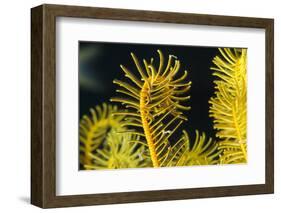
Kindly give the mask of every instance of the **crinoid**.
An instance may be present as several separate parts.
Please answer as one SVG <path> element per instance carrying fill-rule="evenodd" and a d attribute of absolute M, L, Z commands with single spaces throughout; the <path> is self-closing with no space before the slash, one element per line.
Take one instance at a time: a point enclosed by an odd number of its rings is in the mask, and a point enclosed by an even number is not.
<path fill-rule="evenodd" d="M 138 143 L 134 143 L 134 141 L 138 141 L 139 136 L 133 134 L 129 132 L 127 133 L 120 133 L 113 131 L 107 134 L 106 141 L 102 148 L 98 148 L 91 156 L 94 162 L 92 165 L 86 165 L 86 169 L 107 169 L 130 168 L 135 168 L 150 167 L 151 163 L 150 159 L 146 153 L 146 147 L 143 145 L 139 145 Z"/>
<path fill-rule="evenodd" d="M 87 169 L 92 167 L 94 163 L 93 154 L 97 148 L 103 145 L 109 132 L 114 131 L 123 131 L 125 128 L 121 126 L 124 121 L 124 116 L 116 116 L 112 117 L 112 113 L 117 112 L 118 110 L 117 106 L 108 105 L 105 103 L 103 103 L 102 106 L 96 106 L 95 109 L 90 109 L 91 115 L 90 117 L 86 115 L 83 116 L 80 122 L 79 131 L 79 137 L 80 143 L 79 147 L 80 151 L 80 162 L 83 167 Z"/>
<path fill-rule="evenodd" d="M 186 104 L 190 97 L 187 93 L 191 86 L 191 82 L 186 80 L 187 78 L 187 71 L 184 71 L 182 75 L 178 77 L 178 73 L 180 69 L 180 62 L 175 55 L 169 55 L 168 61 L 166 65 L 164 65 L 164 57 L 161 51 L 158 49 L 159 59 L 159 66 L 155 67 L 153 58 L 148 63 L 144 58 L 142 66 L 136 56 L 132 52 L 131 55 L 140 77 L 135 76 L 129 69 L 122 65 L 120 65 L 126 76 L 130 81 L 129 83 L 118 80 L 114 80 L 114 83 L 122 87 L 116 91 L 127 96 L 126 98 L 122 97 L 112 98 L 111 101 L 118 102 L 124 105 L 131 111 L 114 113 L 116 115 L 130 116 L 132 119 L 125 125 L 136 128 L 131 132 L 139 136 L 140 136 L 139 143 L 148 145 L 151 159 L 154 167 L 166 166 L 173 158 L 172 151 L 172 147 L 169 141 L 170 138 L 186 118 L 182 111 L 191 109 Z M 178 140 L 175 144 L 178 144 Z"/>
<path fill-rule="evenodd" d="M 246 73 L 247 67 L 247 49 L 232 48 L 234 49 L 226 48 L 218 48 L 222 56 L 217 56 L 212 60 L 215 66 L 210 68 L 215 72 L 212 74 L 218 78 L 214 81 L 215 85 L 215 96 L 210 99 L 210 117 L 214 118 L 214 128 L 217 132 L 216 136 L 220 139 L 219 144 L 219 149 L 223 150 L 223 153 L 221 157 L 221 163 L 242 163 L 247 162 L 246 128 L 247 124 L 246 122 L 247 110 L 247 87 L 246 89 L 247 81 Z"/>
<path fill-rule="evenodd" d="M 218 148 L 218 144 L 213 141 L 212 138 L 207 138 L 205 134 L 205 133 L 200 134 L 198 130 L 196 130 L 196 136 L 193 144 L 190 140 L 188 133 L 184 130 L 182 136 L 181 141 L 172 148 L 172 152 L 174 152 L 173 157 L 169 163 L 168 162 L 168 166 L 170 164 L 174 166 L 182 166 L 205 165 L 213 165 L 218 164 L 219 160 L 219 156 L 221 152 Z"/>
<path fill-rule="evenodd" d="M 135 143 L 139 138 L 139 136 L 124 132 L 127 128 L 123 126 L 126 119 L 128 123 L 130 119 L 125 117 L 124 115 L 118 115 L 112 116 L 112 113 L 118 113 L 118 109 L 117 106 L 108 105 L 104 102 L 101 106 L 96 106 L 95 109 L 90 109 L 91 117 L 85 116 L 81 119 L 79 132 L 80 138 L 80 162 L 84 169 L 90 170 L 91 169 L 110 169 L 125 168 L 148 167 L 151 165 L 151 161 L 147 154 L 147 149 L 146 145 Z"/>

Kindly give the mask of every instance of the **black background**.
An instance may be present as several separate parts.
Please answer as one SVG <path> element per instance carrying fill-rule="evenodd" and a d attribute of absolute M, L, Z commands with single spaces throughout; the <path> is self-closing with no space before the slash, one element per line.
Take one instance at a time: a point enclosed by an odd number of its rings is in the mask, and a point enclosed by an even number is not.
<path fill-rule="evenodd" d="M 122 64 L 139 77 L 135 65 L 129 53 L 133 51 L 141 63 L 143 58 L 148 60 L 152 57 L 156 60 L 154 64 L 158 65 L 159 57 L 157 51 L 158 48 L 163 52 L 166 64 L 169 54 L 176 55 L 182 64 L 178 75 L 182 75 L 184 70 L 188 70 L 188 80 L 193 82 L 190 92 L 191 98 L 187 103 L 192 109 L 184 113 L 188 118 L 187 122 L 183 123 L 181 128 L 186 130 L 189 134 L 191 138 L 194 138 L 196 128 L 201 132 L 205 132 L 208 137 L 216 138 L 214 133 L 212 120 L 209 116 L 209 106 L 208 101 L 214 92 L 214 78 L 210 69 L 212 65 L 212 59 L 219 54 L 218 48 L 212 47 L 185 46 L 145 44 L 115 43 L 100 42 L 93 42 L 79 41 L 79 118 L 86 114 L 89 115 L 89 109 L 103 102 L 110 103 L 109 98 L 119 96 L 115 91 L 117 87 L 112 81 L 118 79 L 126 82 L 130 82 L 125 76 L 119 65 Z"/>

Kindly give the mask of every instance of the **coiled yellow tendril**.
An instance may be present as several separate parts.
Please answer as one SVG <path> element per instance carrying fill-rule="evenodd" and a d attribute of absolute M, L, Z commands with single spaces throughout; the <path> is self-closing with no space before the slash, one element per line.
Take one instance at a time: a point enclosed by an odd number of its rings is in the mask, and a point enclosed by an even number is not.
<path fill-rule="evenodd" d="M 104 142 L 107 136 L 110 131 L 122 131 L 126 129 L 122 125 L 123 119 L 124 121 L 124 116 L 112 116 L 112 113 L 117 112 L 118 110 L 117 106 L 108 105 L 105 103 L 103 103 L 102 106 L 97 105 L 94 109 L 90 109 L 91 116 L 84 115 L 80 122 L 79 129 L 79 133 L 80 147 L 79 145 L 80 153 L 80 163 L 86 168 L 90 168 L 93 164 L 93 160 L 92 155 L 95 150 Z"/>

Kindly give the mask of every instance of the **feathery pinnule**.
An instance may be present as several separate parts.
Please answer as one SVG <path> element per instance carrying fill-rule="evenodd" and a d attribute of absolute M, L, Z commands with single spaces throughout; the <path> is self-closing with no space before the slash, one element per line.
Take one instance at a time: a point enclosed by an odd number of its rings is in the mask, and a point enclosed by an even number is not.
<path fill-rule="evenodd" d="M 219 149 L 223 150 L 223 153 L 220 158 L 222 163 L 228 164 L 231 163 L 243 163 L 247 162 L 247 153 L 246 134 L 247 124 L 246 120 L 247 114 L 247 77 L 246 73 L 247 69 L 247 49 L 232 48 L 234 49 L 226 48 L 218 48 L 222 56 L 217 56 L 212 60 L 215 66 L 210 68 L 214 71 L 213 75 L 219 79 L 214 81 L 215 85 L 215 96 L 210 99 L 210 117 L 214 118 L 214 129 L 218 131 L 216 135 L 219 139 Z"/>
<path fill-rule="evenodd" d="M 80 122 L 79 134 L 80 146 L 79 144 L 80 154 L 80 162 L 84 169 L 96 169 L 119 168 L 133 168 L 136 166 L 141 166 L 145 163 L 142 156 L 138 158 L 134 157 L 138 154 L 143 152 L 143 145 L 134 146 L 129 140 L 138 140 L 133 136 L 121 133 L 127 129 L 123 125 L 125 121 L 125 115 L 118 115 L 112 116 L 112 113 L 118 113 L 118 107 L 103 103 L 102 106 L 97 105 L 94 109 L 90 109 L 91 116 L 84 115 Z M 122 158 L 123 163 L 119 163 Z M 113 138 L 112 134 L 116 135 Z M 132 163 L 125 163 L 130 161 Z M 127 141 L 124 142 L 125 138 Z M 111 154 L 111 156 L 107 155 Z"/>

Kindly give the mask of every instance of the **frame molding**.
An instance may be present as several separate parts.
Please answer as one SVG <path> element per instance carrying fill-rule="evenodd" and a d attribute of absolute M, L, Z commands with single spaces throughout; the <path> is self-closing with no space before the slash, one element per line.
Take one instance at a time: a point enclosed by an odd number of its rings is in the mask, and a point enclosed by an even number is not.
<path fill-rule="evenodd" d="M 198 198 L 261 194 L 274 193 L 274 20 L 272 19 L 226 16 L 163 12 L 88 7 L 55 5 L 45 4 L 31 9 L 31 203 L 39 207 L 44 208 L 123 203 L 172 200 Z M 266 143 L 266 184 L 220 187 L 215 187 L 188 189 L 179 189 L 152 191 L 130 192 L 82 195 L 56 196 L 56 94 L 56 59 L 55 55 L 56 49 L 56 16 L 80 18 L 88 18 L 120 20 L 170 23 L 221 26 L 256 28 L 263 28 L 266 32 L 266 126 L 266 135 L 265 139 Z"/>

